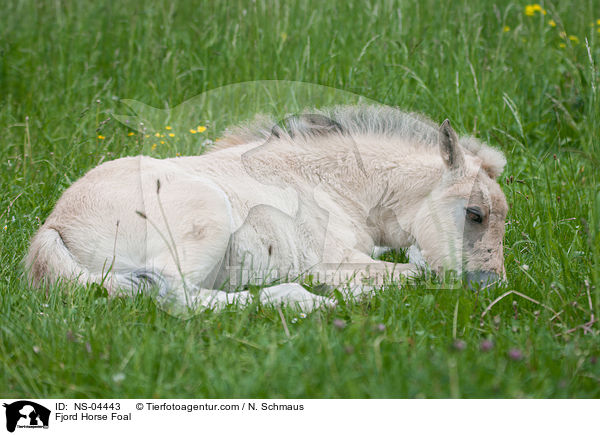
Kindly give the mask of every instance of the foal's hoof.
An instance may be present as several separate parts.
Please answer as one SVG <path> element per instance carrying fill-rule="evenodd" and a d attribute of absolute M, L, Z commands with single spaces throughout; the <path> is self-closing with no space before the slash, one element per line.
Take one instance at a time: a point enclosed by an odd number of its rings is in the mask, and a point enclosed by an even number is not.
<path fill-rule="evenodd" d="M 333 308 L 338 303 L 334 300 L 326 297 L 316 295 L 308 291 L 298 283 L 286 283 L 263 289 L 260 293 L 260 302 L 264 304 L 275 305 L 284 305 L 297 308 L 304 312 L 310 312 L 316 309 L 323 308 Z"/>
<path fill-rule="evenodd" d="M 465 280 L 467 285 L 469 289 L 474 290 L 490 290 L 499 285 L 501 281 L 500 280 L 500 276 L 493 272 L 479 271 L 467 271 L 465 275 Z"/>

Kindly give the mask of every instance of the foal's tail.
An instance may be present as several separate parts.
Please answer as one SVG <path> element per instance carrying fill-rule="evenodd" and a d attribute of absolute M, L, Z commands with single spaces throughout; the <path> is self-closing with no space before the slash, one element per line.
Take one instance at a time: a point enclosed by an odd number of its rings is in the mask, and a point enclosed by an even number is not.
<path fill-rule="evenodd" d="M 81 282 L 95 281 L 89 271 L 82 267 L 76 260 L 65 244 L 59 232 L 55 229 L 44 225 L 38 231 L 33 238 L 27 255 L 25 259 L 25 265 L 28 281 L 33 287 L 38 287 L 44 282 L 50 283 L 55 281 L 60 278 L 75 278 Z"/>

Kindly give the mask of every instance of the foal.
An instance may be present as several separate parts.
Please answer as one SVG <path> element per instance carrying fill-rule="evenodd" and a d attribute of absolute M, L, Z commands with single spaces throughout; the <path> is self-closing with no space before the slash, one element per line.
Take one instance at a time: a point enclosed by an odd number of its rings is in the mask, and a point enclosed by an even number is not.
<path fill-rule="evenodd" d="M 502 241 L 507 207 L 504 195 L 496 181 L 506 162 L 502 153 L 471 137 L 459 138 L 446 120 L 439 128 L 428 119 L 385 106 L 341 106 L 291 117 L 279 125 L 265 118 L 227 133 L 216 149 L 204 155 L 160 160 L 145 156 L 123 158 L 97 166 L 66 190 L 32 241 L 26 261 L 30 281 L 35 285 L 60 278 L 102 284 L 112 293 L 130 292 L 144 285 L 158 289 L 158 300 L 176 302 L 182 306 L 220 308 L 229 303 L 247 304 L 253 297 L 249 291 L 225 292 L 224 285 L 242 286 L 250 283 L 271 284 L 311 274 L 331 285 L 341 285 L 343 271 L 354 274 L 351 292 L 356 294 L 373 288 L 362 280 L 387 273 L 406 276 L 416 273 L 417 265 L 387 263 L 370 258 L 375 247 L 410 248 L 434 271 L 456 270 L 475 282 L 485 284 L 498 279 L 504 274 Z M 297 283 L 287 282 L 263 288 L 257 296 L 261 302 L 298 304 L 303 311 L 334 304 L 333 299 L 313 294 Z"/>

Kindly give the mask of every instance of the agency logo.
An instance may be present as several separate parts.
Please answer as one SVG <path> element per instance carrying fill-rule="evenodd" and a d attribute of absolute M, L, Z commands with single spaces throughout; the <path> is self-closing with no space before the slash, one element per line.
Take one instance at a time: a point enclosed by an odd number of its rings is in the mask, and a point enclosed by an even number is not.
<path fill-rule="evenodd" d="M 31 401 L 21 400 L 23 401 L 17 401 L 10 404 L 2 404 L 6 409 L 6 427 L 9 432 L 14 432 L 16 428 L 22 429 L 20 428 L 32 429 L 41 428 L 48 429 L 49 421 L 51 411 L 43 406 Z"/>

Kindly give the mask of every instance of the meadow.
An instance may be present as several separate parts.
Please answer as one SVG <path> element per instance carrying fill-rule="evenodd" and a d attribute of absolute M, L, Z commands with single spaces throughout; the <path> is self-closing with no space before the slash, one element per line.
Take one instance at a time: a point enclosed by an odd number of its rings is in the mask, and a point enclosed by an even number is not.
<path fill-rule="evenodd" d="M 299 2 L 123 1 L 57 1 L 10 0 L 3 3 L 0 30 L 0 397 L 126 398 L 130 397 L 413 398 L 600 398 L 600 161 L 600 2 L 593 0 L 573 2 L 457 1 L 443 6 L 432 0 Z M 101 161 L 142 153 L 160 157 L 201 153 L 220 132 L 202 112 L 193 133 L 165 130 L 163 138 L 149 138 L 117 121 L 113 115 L 127 112 L 123 99 L 135 100 L 165 110 L 204 92 L 232 83 L 269 79 L 314 83 L 348 91 L 382 103 L 424 113 L 439 123 L 448 117 L 458 132 L 473 134 L 504 151 L 509 163 L 499 181 L 510 205 L 504 247 L 508 282 L 490 291 L 440 290 L 421 285 L 379 291 L 372 298 L 305 315 L 294 310 L 259 307 L 204 314 L 183 321 L 160 310 L 150 297 L 109 298 L 99 286 L 54 285 L 43 292 L 28 288 L 21 263 L 31 238 L 64 189 Z M 185 147 L 168 143 L 169 134 L 186 135 Z"/>

